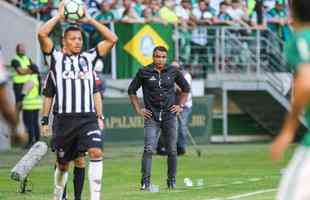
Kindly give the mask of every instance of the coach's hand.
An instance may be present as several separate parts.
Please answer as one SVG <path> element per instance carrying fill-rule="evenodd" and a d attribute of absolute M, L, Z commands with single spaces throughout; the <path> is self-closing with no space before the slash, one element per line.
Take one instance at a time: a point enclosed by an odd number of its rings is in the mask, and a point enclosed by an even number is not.
<path fill-rule="evenodd" d="M 174 105 L 169 108 L 170 112 L 174 113 L 178 113 L 182 112 L 182 109 L 180 105 Z"/>
<path fill-rule="evenodd" d="M 143 108 L 139 110 L 138 113 L 138 114 L 144 118 L 144 119 L 148 119 L 152 117 L 152 112 L 150 110 Z"/>

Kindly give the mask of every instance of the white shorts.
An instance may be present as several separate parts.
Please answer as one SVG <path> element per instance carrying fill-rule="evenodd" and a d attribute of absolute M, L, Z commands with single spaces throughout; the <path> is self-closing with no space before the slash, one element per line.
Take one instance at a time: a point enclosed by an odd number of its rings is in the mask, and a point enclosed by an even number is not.
<path fill-rule="evenodd" d="M 295 151 L 294 155 L 287 168 L 281 180 L 276 200 L 310 200 L 310 148 L 303 146 L 299 146 Z"/>

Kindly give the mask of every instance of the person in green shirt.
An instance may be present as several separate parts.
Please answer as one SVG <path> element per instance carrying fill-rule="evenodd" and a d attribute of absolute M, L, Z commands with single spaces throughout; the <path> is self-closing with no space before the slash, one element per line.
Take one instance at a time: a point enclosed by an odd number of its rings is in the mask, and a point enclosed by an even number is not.
<path fill-rule="evenodd" d="M 94 18 L 97 20 L 102 23 L 107 24 L 114 20 L 115 18 L 113 12 L 111 10 L 111 6 L 108 1 L 103 1 L 100 5 L 100 13 Z"/>
<path fill-rule="evenodd" d="M 280 133 L 270 147 L 270 156 L 275 160 L 281 159 L 284 152 L 292 141 L 293 141 L 299 125 L 299 118 L 303 113 L 308 127 L 310 123 L 310 80 L 309 82 L 310 73 L 310 4 L 309 0 L 292 0 L 291 4 L 293 17 L 293 26 L 295 31 L 295 35 L 286 47 L 285 52 L 287 59 L 291 66 L 295 66 L 295 73 L 293 83 L 291 109 L 287 115 Z M 300 146 L 298 147 L 281 180 L 276 200 L 308 200 L 310 196 L 310 192 L 307 188 L 310 182 L 310 131 L 308 130 L 303 139 Z"/>
<path fill-rule="evenodd" d="M 287 13 L 285 8 L 285 4 L 283 4 L 281 0 L 277 0 L 274 8 L 267 12 L 267 18 L 268 28 L 272 31 L 279 37 L 283 40 L 286 41 L 288 40 L 291 35 L 291 31 L 289 25 L 290 21 L 288 17 L 288 13 Z"/>
<path fill-rule="evenodd" d="M 110 23 L 115 20 L 115 18 L 113 12 L 111 11 L 111 7 L 110 3 L 106 1 L 102 1 L 102 2 L 100 5 L 100 12 L 95 18 L 97 21 L 109 27 Z M 90 47 L 92 48 L 96 46 L 101 40 L 101 37 L 99 33 L 95 30 L 94 29 L 90 35 Z"/>

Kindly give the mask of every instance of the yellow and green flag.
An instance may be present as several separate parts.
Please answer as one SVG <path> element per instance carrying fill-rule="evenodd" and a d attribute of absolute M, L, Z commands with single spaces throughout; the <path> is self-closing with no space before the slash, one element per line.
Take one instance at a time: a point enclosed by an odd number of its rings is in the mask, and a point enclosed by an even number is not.
<path fill-rule="evenodd" d="M 174 47 L 172 38 L 173 32 L 173 25 L 151 24 L 132 24 L 116 23 L 115 26 L 115 31 L 119 39 L 116 47 L 117 51 L 117 78 L 130 78 L 134 76 L 138 70 L 138 69 L 151 63 L 152 61 L 152 52 L 155 47 L 160 45 L 165 46 L 168 50 L 168 60 L 171 61 L 174 55 Z"/>

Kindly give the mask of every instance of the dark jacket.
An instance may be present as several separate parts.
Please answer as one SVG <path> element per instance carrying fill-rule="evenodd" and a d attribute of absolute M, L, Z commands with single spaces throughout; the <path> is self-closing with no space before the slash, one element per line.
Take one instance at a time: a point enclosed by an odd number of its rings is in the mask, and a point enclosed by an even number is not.
<path fill-rule="evenodd" d="M 175 115 L 175 113 L 171 113 L 169 110 L 170 107 L 177 104 L 176 99 L 175 86 L 175 82 L 181 88 L 183 92 L 188 93 L 190 92 L 190 87 L 179 69 L 173 66 L 166 66 L 159 74 L 155 69 L 154 65 L 152 64 L 140 69 L 137 73 L 135 77 L 130 84 L 128 91 L 128 95 L 136 95 L 136 92 L 142 85 L 145 108 L 152 111 L 153 116 L 154 120 L 160 121 L 169 119 Z"/>

